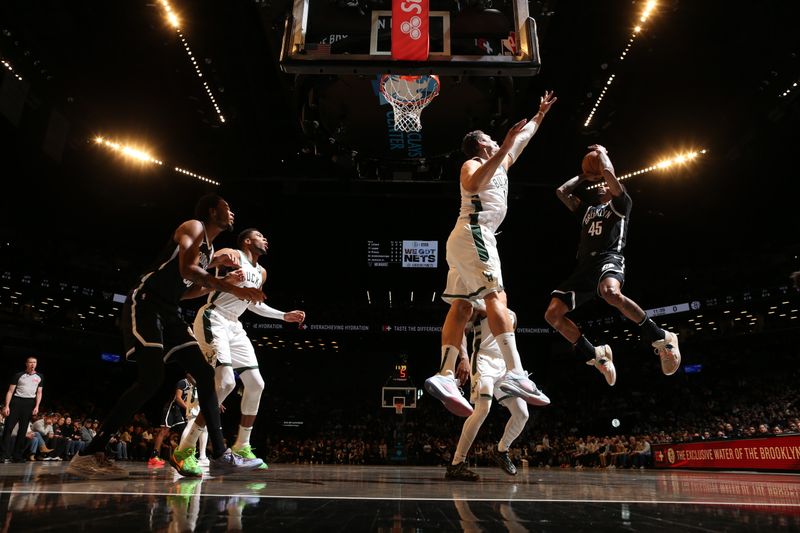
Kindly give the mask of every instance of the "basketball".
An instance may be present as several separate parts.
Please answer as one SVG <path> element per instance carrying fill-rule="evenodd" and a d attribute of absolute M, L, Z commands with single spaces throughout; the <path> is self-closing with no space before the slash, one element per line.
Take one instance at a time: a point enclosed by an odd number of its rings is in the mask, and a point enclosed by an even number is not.
<path fill-rule="evenodd" d="M 591 151 L 584 156 L 581 165 L 582 173 L 586 175 L 599 176 L 602 174 L 602 166 L 598 151 Z"/>

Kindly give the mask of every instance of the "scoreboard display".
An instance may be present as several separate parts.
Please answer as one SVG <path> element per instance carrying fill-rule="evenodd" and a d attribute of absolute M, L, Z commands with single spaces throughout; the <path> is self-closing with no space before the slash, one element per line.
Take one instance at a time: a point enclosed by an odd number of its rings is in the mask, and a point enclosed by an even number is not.
<path fill-rule="evenodd" d="M 370 268 L 438 268 L 438 241 L 402 240 L 368 240 L 367 245 L 367 263 Z"/>

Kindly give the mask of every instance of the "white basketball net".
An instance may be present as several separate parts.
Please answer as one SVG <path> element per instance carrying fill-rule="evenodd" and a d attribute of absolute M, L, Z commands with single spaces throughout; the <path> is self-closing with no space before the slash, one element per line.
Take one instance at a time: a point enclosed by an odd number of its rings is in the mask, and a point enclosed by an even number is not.
<path fill-rule="evenodd" d="M 422 129 L 421 120 L 421 111 L 439 94 L 439 81 L 437 76 L 411 76 L 385 75 L 381 77 L 380 91 L 392 106 L 394 114 L 394 127 L 395 131 L 418 132 Z"/>

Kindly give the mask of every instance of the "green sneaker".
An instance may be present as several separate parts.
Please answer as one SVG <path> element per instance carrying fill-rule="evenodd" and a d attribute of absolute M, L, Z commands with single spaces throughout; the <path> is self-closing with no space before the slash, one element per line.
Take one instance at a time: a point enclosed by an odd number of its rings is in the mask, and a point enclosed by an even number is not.
<path fill-rule="evenodd" d="M 188 477 L 202 477 L 203 471 L 198 465 L 195 456 L 195 448 L 187 448 L 183 450 L 177 449 L 170 455 L 169 462 L 181 475 Z"/>
<path fill-rule="evenodd" d="M 241 447 L 232 449 L 233 452 L 241 456 L 246 459 L 256 459 L 257 457 L 253 452 L 254 448 L 252 448 L 250 444 L 246 444 Z M 257 469 L 269 469 L 268 465 L 264 462 Z"/>

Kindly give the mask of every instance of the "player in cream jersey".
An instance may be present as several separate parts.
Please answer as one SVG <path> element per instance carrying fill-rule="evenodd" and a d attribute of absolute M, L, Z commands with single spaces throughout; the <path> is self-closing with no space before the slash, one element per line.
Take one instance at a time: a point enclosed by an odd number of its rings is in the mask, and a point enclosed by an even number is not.
<path fill-rule="evenodd" d="M 221 292 L 214 292 L 209 295 L 207 303 L 198 312 L 193 325 L 194 333 L 204 353 L 212 365 L 216 365 L 215 374 L 217 395 L 220 403 L 235 389 L 235 371 L 238 373 L 244 388 L 241 401 L 241 420 L 236 441 L 231 448 L 244 457 L 255 457 L 250 444 L 250 437 L 256 417 L 264 385 L 253 346 L 238 318 L 247 310 L 268 318 L 298 323 L 303 323 L 306 314 L 299 310 L 285 312 L 274 309 L 262 302 L 254 303 L 241 300 Z M 243 278 L 239 285 L 243 287 L 261 288 L 266 280 L 266 271 L 257 260 L 268 251 L 268 242 L 261 232 L 253 228 L 249 228 L 239 233 L 237 244 Z M 197 441 L 204 427 L 195 420 L 190 429 L 184 432 L 179 447 L 175 453 L 179 461 L 194 455 Z"/>
<path fill-rule="evenodd" d="M 507 312 L 507 301 L 495 235 L 507 212 L 508 179 L 507 170 L 518 159 L 556 99 L 550 91 L 540 99 L 539 110 L 530 121 L 522 120 L 510 128 L 502 144 L 498 145 L 490 136 L 479 130 L 468 133 L 463 140 L 462 149 L 469 159 L 462 165 L 460 175 L 460 210 L 458 220 L 447 241 L 445 255 L 449 266 L 446 289 L 441 296 L 450 306 L 441 334 L 441 365 L 438 373 L 425 381 L 425 388 L 428 393 L 440 400 L 449 411 L 459 416 L 471 416 L 473 409 L 459 391 L 455 375 L 457 361 L 459 377 L 465 378 L 465 357 L 459 358 L 459 345 L 476 301 L 480 299 L 484 300 L 490 328 L 496 338 L 508 371 L 501 386 L 509 394 L 518 396 L 534 405 L 545 405 L 549 402 L 524 371 L 517 348 L 512 325 Z"/>
<path fill-rule="evenodd" d="M 472 330 L 471 380 L 471 392 L 470 401 L 475 407 L 473 413 L 465 420 L 452 462 L 448 467 L 444 478 L 465 481 L 477 481 L 479 476 L 467 468 L 465 461 L 469 450 L 479 430 L 489 413 L 493 397 L 502 405 L 508 409 L 511 415 L 504 432 L 497 446 L 490 451 L 490 456 L 508 475 L 516 475 L 516 468 L 509 456 L 508 451 L 511 445 L 522 432 L 527 422 L 529 416 L 526 402 L 501 390 L 500 385 L 506 373 L 506 365 L 497 342 L 490 330 L 487 315 L 481 301 L 477 303 L 473 312 L 471 325 L 467 328 Z M 516 314 L 508 309 L 508 314 L 514 328 L 517 324 Z"/>

